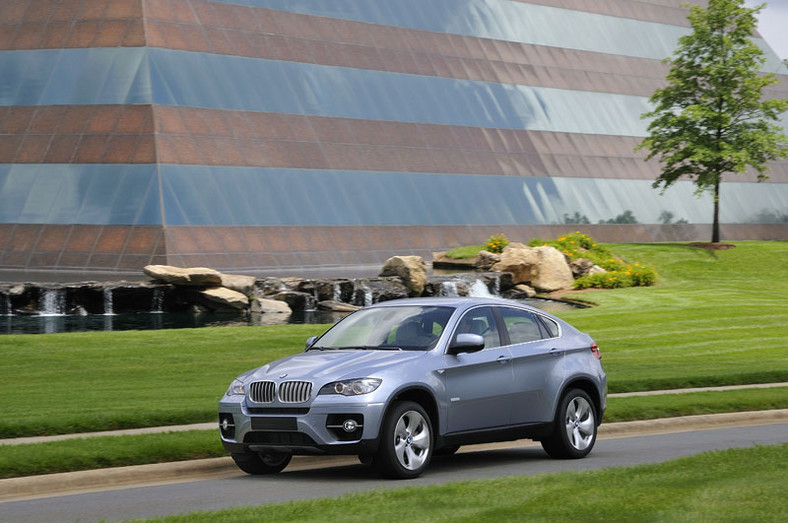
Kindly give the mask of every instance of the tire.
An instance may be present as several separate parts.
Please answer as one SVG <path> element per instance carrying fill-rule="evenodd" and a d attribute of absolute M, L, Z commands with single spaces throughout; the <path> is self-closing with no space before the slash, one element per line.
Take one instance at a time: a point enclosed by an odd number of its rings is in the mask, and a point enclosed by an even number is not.
<path fill-rule="evenodd" d="M 267 451 L 258 453 L 251 452 L 241 453 L 233 453 L 231 456 L 237 466 L 243 471 L 249 474 L 254 475 L 273 474 L 281 472 L 290 462 L 292 455 L 284 452 Z"/>
<path fill-rule="evenodd" d="M 553 432 L 541 442 L 542 447 L 551 457 L 561 459 L 575 459 L 582 458 L 589 454 L 595 443 L 597 432 L 596 413 L 593 403 L 588 394 L 579 389 L 571 389 L 561 399 L 556 415 Z"/>
<path fill-rule="evenodd" d="M 427 413 L 419 404 L 412 402 L 402 402 L 394 404 L 386 414 L 381 428 L 379 448 L 374 460 L 374 465 L 382 476 L 395 479 L 409 479 L 417 477 L 426 469 L 430 462 L 433 452 L 433 439 L 431 422 Z"/>

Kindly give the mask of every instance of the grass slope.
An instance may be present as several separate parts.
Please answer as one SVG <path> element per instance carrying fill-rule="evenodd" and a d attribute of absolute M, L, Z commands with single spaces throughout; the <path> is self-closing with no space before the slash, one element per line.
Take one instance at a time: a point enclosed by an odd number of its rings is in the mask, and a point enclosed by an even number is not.
<path fill-rule="evenodd" d="M 652 287 L 589 292 L 573 295 L 599 305 L 594 308 L 561 313 L 562 317 L 593 336 L 601 348 L 611 392 L 765 382 L 788 381 L 788 308 L 785 303 L 788 286 L 788 242 L 741 242 L 735 249 L 713 252 L 672 244 L 613 245 L 610 249 L 631 262 L 639 262 L 656 267 L 659 273 L 659 285 Z"/>

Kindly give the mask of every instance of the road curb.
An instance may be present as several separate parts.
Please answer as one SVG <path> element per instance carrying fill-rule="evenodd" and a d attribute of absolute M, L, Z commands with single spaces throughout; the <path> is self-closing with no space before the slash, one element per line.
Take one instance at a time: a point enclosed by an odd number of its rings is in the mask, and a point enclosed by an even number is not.
<path fill-rule="evenodd" d="M 14 478 L 0 480 L 0 502 L 78 493 L 87 491 L 108 490 L 144 484 L 148 485 L 205 479 L 223 476 L 233 476 L 239 473 L 230 457 L 217 458 L 91 470 Z M 788 409 L 763 411 L 726 413 L 603 424 L 600 428 L 598 436 L 602 439 L 731 427 L 777 424 L 788 422 Z M 287 469 L 291 470 L 343 465 L 354 461 L 346 456 L 315 457 L 309 456 L 296 456 Z M 524 441 L 493 444 L 497 447 L 504 445 L 511 447 L 532 445 L 529 439 Z M 483 445 L 469 447 L 479 450 L 485 449 Z"/>

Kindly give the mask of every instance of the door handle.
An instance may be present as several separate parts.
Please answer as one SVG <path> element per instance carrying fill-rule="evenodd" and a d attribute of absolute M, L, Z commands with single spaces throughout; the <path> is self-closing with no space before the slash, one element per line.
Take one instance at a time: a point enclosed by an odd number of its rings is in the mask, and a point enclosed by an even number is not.
<path fill-rule="evenodd" d="M 499 363 L 503 364 L 509 362 L 510 359 L 512 359 L 508 356 L 502 355 L 498 357 L 496 361 Z"/>
<path fill-rule="evenodd" d="M 558 356 L 562 354 L 562 353 L 563 352 L 556 348 L 551 348 L 549 352 L 550 354 L 554 356 Z"/>

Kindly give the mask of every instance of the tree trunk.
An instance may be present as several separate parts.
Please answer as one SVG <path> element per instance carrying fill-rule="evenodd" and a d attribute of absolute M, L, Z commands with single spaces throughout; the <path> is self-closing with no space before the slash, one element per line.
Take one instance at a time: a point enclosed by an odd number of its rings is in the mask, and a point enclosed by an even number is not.
<path fill-rule="evenodd" d="M 714 243 L 718 243 L 720 240 L 720 234 L 719 213 L 720 191 L 720 182 L 722 176 L 718 175 L 715 183 L 713 197 L 714 203 L 713 220 L 712 237 L 711 241 Z"/>

